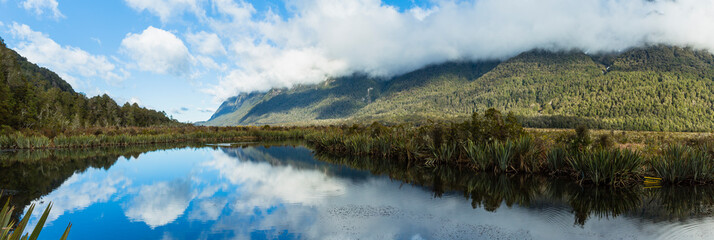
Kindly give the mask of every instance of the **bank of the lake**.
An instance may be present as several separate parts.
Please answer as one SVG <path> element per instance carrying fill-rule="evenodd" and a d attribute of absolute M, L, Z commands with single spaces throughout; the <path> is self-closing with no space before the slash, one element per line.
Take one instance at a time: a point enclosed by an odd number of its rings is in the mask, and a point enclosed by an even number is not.
<path fill-rule="evenodd" d="M 432 122 L 428 124 L 414 125 L 405 124 L 386 126 L 376 122 L 369 125 L 293 127 L 165 127 L 143 128 L 102 128 L 69 130 L 53 136 L 45 136 L 37 133 L 27 135 L 20 132 L 7 135 L 0 135 L 0 147 L 6 149 L 27 149 L 82 148 L 141 145 L 164 143 L 198 143 L 277 140 L 305 140 L 315 151 L 340 157 L 367 156 L 386 161 L 407 162 L 412 165 L 431 167 L 444 166 L 465 168 L 475 173 L 480 172 L 518 174 L 530 174 L 562 177 L 581 184 L 604 185 L 620 187 L 645 184 L 697 185 L 714 183 L 714 139 L 710 133 L 666 133 L 654 132 L 594 131 L 584 128 L 574 130 L 524 129 L 512 114 L 503 115 L 491 108 L 482 114 L 474 113 L 470 119 L 462 122 Z M 8 154 L 1 154 L 0 159 L 7 158 Z"/>

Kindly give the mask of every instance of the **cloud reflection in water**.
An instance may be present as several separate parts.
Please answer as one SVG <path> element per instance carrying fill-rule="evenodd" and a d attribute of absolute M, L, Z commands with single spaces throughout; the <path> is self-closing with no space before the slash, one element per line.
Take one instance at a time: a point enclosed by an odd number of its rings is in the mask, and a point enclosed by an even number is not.
<path fill-rule="evenodd" d="M 145 224 L 146 229 L 140 229 L 131 236 L 148 238 L 153 231 L 161 234 L 156 238 L 177 239 L 207 239 L 226 238 L 239 239 L 262 238 L 351 239 L 464 239 L 483 238 L 522 239 L 526 238 L 547 239 L 571 239 L 575 236 L 581 239 L 650 238 L 677 231 L 680 236 L 695 238 L 712 234 L 712 218 L 700 219 L 696 226 L 684 226 L 677 222 L 647 222 L 635 217 L 622 216 L 608 219 L 593 217 L 582 226 L 574 226 L 572 209 L 558 205 L 535 208 L 516 206 L 509 208 L 503 204 L 493 212 L 471 207 L 471 201 L 459 195 L 446 194 L 441 198 L 434 198 L 433 193 L 423 187 L 407 185 L 387 177 L 364 174 L 358 178 L 338 173 L 342 168 L 315 161 L 306 148 L 272 147 L 250 147 L 208 150 L 202 155 L 192 156 L 187 161 L 176 161 L 171 158 L 197 151 L 192 149 L 171 150 L 167 156 L 150 153 L 114 166 L 108 170 L 94 169 L 75 174 L 57 189 L 38 201 L 55 202 L 51 220 L 66 215 L 76 218 L 97 218 L 83 215 L 83 209 L 100 202 L 120 206 L 124 219 L 100 219 L 109 223 L 125 221 Z M 159 164 L 169 166 L 162 170 L 173 174 L 162 173 L 163 179 L 154 179 L 146 164 L 153 166 Z M 76 226 L 72 231 L 92 231 Z"/>

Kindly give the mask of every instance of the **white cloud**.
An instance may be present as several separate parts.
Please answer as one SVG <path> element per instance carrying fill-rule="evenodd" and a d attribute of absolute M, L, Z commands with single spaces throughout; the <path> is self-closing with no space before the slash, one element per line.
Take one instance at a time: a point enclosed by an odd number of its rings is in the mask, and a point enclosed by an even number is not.
<path fill-rule="evenodd" d="M 191 193 L 191 189 L 190 182 L 183 180 L 177 180 L 170 182 L 161 182 L 151 185 L 141 187 L 137 195 L 131 201 L 128 205 L 125 211 L 126 216 L 134 221 L 140 221 L 145 223 L 152 228 L 165 225 L 175 220 L 184 213 L 193 197 Z"/>
<path fill-rule="evenodd" d="M 220 176 L 235 186 L 239 186 L 242 193 L 237 201 L 233 202 L 231 207 L 234 211 L 249 213 L 255 208 L 265 209 L 281 204 L 297 204 L 314 206 L 325 201 L 327 197 L 342 195 L 346 190 L 345 183 L 337 179 L 331 178 L 318 170 L 297 169 L 290 166 L 273 166 L 266 162 L 253 162 L 242 159 L 238 160 L 224 153 L 215 152 L 212 161 L 205 163 L 206 167 L 213 168 L 220 172 Z M 242 151 L 246 156 L 252 154 L 258 156 L 264 154 L 253 148 L 249 148 Z"/>
<path fill-rule="evenodd" d="M 203 16 L 203 12 L 201 5 L 202 0 L 125 0 L 126 4 L 135 10 L 140 12 L 145 10 L 159 17 L 162 22 L 166 22 L 173 17 L 181 14 L 187 11 L 191 12 L 199 16 Z"/>
<path fill-rule="evenodd" d="M 438 10 L 438 7 L 437 7 L 430 9 L 424 9 L 420 7 L 415 7 L 409 10 L 409 12 L 417 19 L 421 21 L 423 20 L 430 15 Z"/>
<path fill-rule="evenodd" d="M 11 34 L 19 42 L 14 49 L 20 54 L 32 62 L 48 68 L 57 73 L 74 87 L 82 85 L 82 83 L 76 75 L 84 77 L 99 77 L 108 81 L 113 82 L 121 81 L 127 77 L 129 73 L 122 69 L 118 69 L 105 56 L 99 55 L 93 55 L 79 48 L 70 46 L 62 46 L 43 33 L 34 31 L 28 26 L 23 24 L 13 23 L 10 29 Z"/>
<path fill-rule="evenodd" d="M 131 104 L 135 104 L 140 105 L 142 104 L 140 100 L 136 97 L 131 97 L 129 101 L 127 101 Z"/>
<path fill-rule="evenodd" d="M 218 219 L 222 213 L 223 209 L 227 203 L 227 198 L 213 197 L 210 198 L 199 200 L 193 205 L 195 206 L 188 214 L 188 219 L 192 220 L 209 221 L 214 221 Z"/>
<path fill-rule="evenodd" d="M 124 191 L 127 186 L 131 184 L 131 180 L 119 173 L 108 173 L 103 170 L 91 168 L 84 172 L 74 174 L 64 182 L 54 191 L 32 202 L 37 205 L 36 209 L 45 209 L 47 205 L 51 202 L 53 207 L 46 222 L 52 222 L 64 214 L 84 209 L 94 204 L 102 202 L 106 202 L 119 191 Z M 35 226 L 37 218 L 34 218 L 30 225 Z"/>
<path fill-rule="evenodd" d="M 198 108 L 197 111 L 204 113 L 212 113 L 216 111 L 216 109 L 214 108 Z"/>
<path fill-rule="evenodd" d="M 213 94 L 225 98 L 235 95 L 239 92 L 262 91 L 268 90 L 272 87 L 291 87 L 296 84 L 307 83 L 315 83 L 324 80 L 330 76 L 344 75 L 348 73 L 348 66 L 344 61 L 326 58 L 321 50 L 316 48 L 294 49 L 282 51 L 273 47 L 265 45 L 260 47 L 239 49 L 239 47 L 234 48 L 235 55 L 241 58 L 240 69 L 236 69 L 220 80 L 220 86 L 209 90 Z"/>
<path fill-rule="evenodd" d="M 57 19 L 65 17 L 58 9 L 58 2 L 55 0 L 26 0 L 21 3 L 21 6 L 28 11 L 33 11 L 36 15 L 40 16 L 44 14 L 46 10 L 50 14 L 52 18 Z"/>
<path fill-rule="evenodd" d="M 414 70 L 429 64 L 458 60 L 504 59 L 535 48 L 558 50 L 578 49 L 590 52 L 616 51 L 657 43 L 684 45 L 710 50 L 714 50 L 714 29 L 709 26 L 714 20 L 714 1 L 683 0 L 675 1 L 658 1 L 552 0 L 534 1 L 520 0 L 434 1 L 431 7 L 414 7 L 401 11 L 379 0 L 298 0 L 285 3 L 289 13 L 282 17 L 267 12 L 261 19 L 250 4 L 225 0 L 214 0 L 214 8 L 227 17 L 210 19 L 208 24 L 227 44 L 235 66 L 215 87 L 207 90 L 219 99 L 224 99 L 237 93 L 279 87 L 289 87 L 299 83 L 316 83 L 328 76 L 340 76 L 362 71 L 374 76 L 388 77 Z"/>
<path fill-rule="evenodd" d="M 204 32 L 191 33 L 186 36 L 187 41 L 189 42 L 195 51 L 201 54 L 208 55 L 214 55 L 212 56 L 222 55 L 226 54 L 226 50 L 217 34 Z"/>
<path fill-rule="evenodd" d="M 139 34 L 130 33 L 121 41 L 121 51 L 129 55 L 136 63 L 136 67 L 141 70 L 159 73 L 167 73 L 179 76 L 186 75 L 190 70 L 192 57 L 181 39 L 169 32 L 164 30 L 155 28 L 150 26 Z"/>

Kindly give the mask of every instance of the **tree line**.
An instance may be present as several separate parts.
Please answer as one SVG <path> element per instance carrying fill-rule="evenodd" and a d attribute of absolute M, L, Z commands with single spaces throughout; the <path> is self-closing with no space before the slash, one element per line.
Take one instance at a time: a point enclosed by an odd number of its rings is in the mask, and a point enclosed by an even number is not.
<path fill-rule="evenodd" d="M 106 94 L 89 98 L 83 94 L 75 92 L 70 85 L 55 73 L 45 68 L 39 67 L 6 46 L 0 38 L 0 117 L 0 127 L 3 132 L 27 129 L 57 131 L 69 128 L 124 126 L 136 126 L 141 127 L 171 124 L 179 124 L 176 120 L 169 118 L 165 112 L 153 110 L 127 103 L 121 106 Z"/>

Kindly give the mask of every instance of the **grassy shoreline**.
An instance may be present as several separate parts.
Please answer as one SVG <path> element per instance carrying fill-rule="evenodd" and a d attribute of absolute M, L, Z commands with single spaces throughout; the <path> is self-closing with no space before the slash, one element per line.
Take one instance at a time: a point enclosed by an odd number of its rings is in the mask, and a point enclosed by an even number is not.
<path fill-rule="evenodd" d="M 524 129 L 513 119 L 512 115 L 504 116 L 494 110 L 481 115 L 476 114 L 469 120 L 459 123 L 433 123 L 417 127 L 400 125 L 394 126 L 383 126 L 378 124 L 337 128 L 325 133 L 307 135 L 306 140 L 318 151 L 340 157 L 349 156 L 365 156 L 392 161 L 402 161 L 412 165 L 433 167 L 445 165 L 469 168 L 475 172 L 515 174 L 533 174 L 566 177 L 583 184 L 618 186 L 627 186 L 642 184 L 655 187 L 663 184 L 682 185 L 714 184 L 714 139 L 710 133 L 671 133 L 608 131 L 603 130 L 593 131 L 584 128 L 574 130 Z"/>
<path fill-rule="evenodd" d="M 470 169 L 474 172 L 486 172 L 512 174 L 534 174 L 565 177 L 583 184 L 625 186 L 646 183 L 651 185 L 672 184 L 714 184 L 714 137 L 709 133 L 675 133 L 616 131 L 578 129 L 574 130 L 552 129 L 523 129 L 512 114 L 504 115 L 495 110 L 489 110 L 482 114 L 475 113 L 472 118 L 459 123 L 451 122 L 432 122 L 418 126 L 405 124 L 386 127 L 376 122 L 370 125 L 294 127 L 247 126 L 243 127 L 196 127 L 104 128 L 79 129 L 48 136 L 36 133 L 16 133 L 0 135 L 0 149 L 77 149 L 110 146 L 123 146 L 165 143 L 201 143 L 235 141 L 304 140 L 317 152 L 340 156 L 365 156 L 390 161 L 405 161 L 411 166 L 454 166 Z M 646 181 L 646 177 L 656 177 Z"/>
<path fill-rule="evenodd" d="M 182 143 L 186 142 L 199 143 L 227 141 L 283 140 L 300 138 L 305 135 L 306 128 L 258 127 L 156 127 L 152 128 L 94 128 L 68 132 L 49 137 L 41 134 L 34 133 L 28 134 L 20 132 L 4 135 L 0 135 L 0 150 L 37 149 L 73 148 L 83 148 L 113 146 L 122 146 L 163 143 Z"/>

